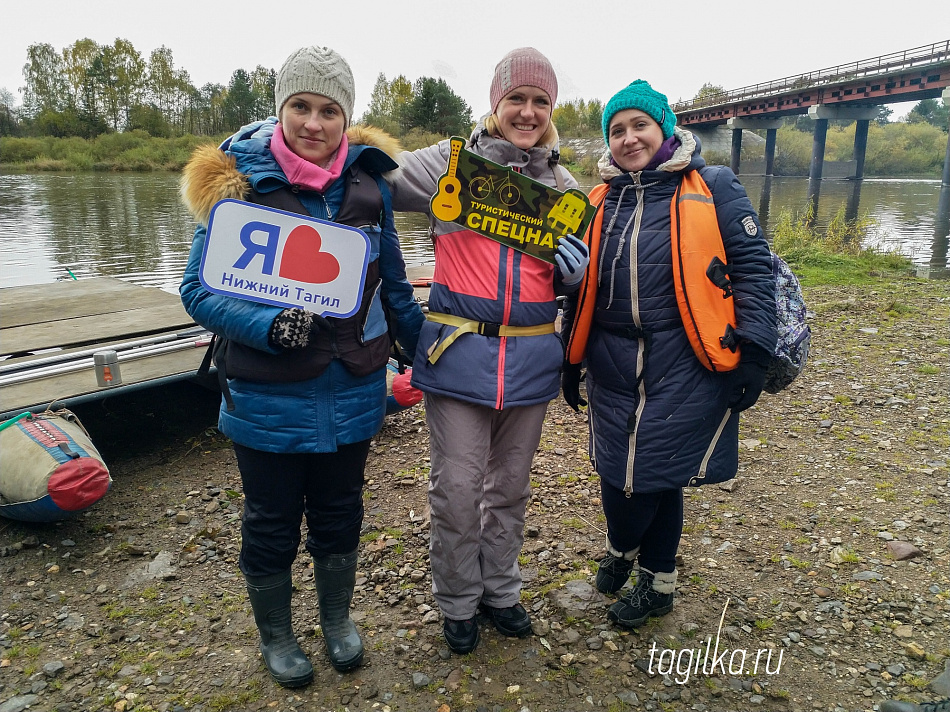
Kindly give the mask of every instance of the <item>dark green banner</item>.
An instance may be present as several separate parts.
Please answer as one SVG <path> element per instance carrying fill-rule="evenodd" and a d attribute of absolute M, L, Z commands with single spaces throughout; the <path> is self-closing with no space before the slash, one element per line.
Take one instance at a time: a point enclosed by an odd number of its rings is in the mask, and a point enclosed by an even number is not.
<path fill-rule="evenodd" d="M 431 198 L 430 207 L 433 215 L 440 220 L 457 223 L 481 235 L 552 264 L 559 238 L 566 234 L 583 235 L 594 212 L 585 194 L 575 188 L 563 193 L 525 176 L 507 167 L 499 165 L 466 150 L 463 138 L 451 137 L 452 150 L 446 172 L 439 180 L 437 193 Z"/>

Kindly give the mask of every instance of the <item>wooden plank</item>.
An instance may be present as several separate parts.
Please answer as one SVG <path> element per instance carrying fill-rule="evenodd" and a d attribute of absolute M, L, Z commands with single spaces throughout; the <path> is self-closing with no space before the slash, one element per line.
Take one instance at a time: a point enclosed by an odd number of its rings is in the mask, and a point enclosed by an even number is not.
<path fill-rule="evenodd" d="M 170 335 L 195 328 L 195 324 L 185 311 L 178 296 L 152 287 L 143 287 L 111 278 L 92 279 L 0 289 L 0 349 L 5 355 L 60 348 L 65 353 L 91 347 L 97 348 L 159 335 Z M 41 377 L 0 387 L 0 408 L 5 412 L 43 407 L 56 399 L 68 399 L 85 396 L 104 397 L 117 390 L 98 386 L 94 367 L 90 364 L 78 371 Z M 188 377 L 198 369 L 206 350 L 206 344 L 121 361 L 122 386 L 144 384 L 157 379 Z M 51 354 L 11 358 L 7 363 L 12 365 L 41 359 Z"/>
<path fill-rule="evenodd" d="M 180 302 L 178 297 L 153 287 L 144 287 L 108 277 L 100 277 L 81 280 L 75 280 L 0 289 L 0 316 L 3 328 L 106 313 L 156 303 L 166 303 Z"/>
<path fill-rule="evenodd" d="M 113 389 L 99 387 L 93 366 L 83 370 L 6 386 L 0 388 L 0 411 L 26 410 L 38 405 L 45 406 L 55 399 L 71 398 L 96 392 L 106 398 Z M 123 385 L 136 384 L 180 374 L 189 374 L 197 370 L 205 353 L 205 346 L 125 361 L 120 363 Z"/>
<path fill-rule="evenodd" d="M 0 348 L 3 354 L 13 354 L 59 347 L 74 347 L 85 344 L 93 344 L 118 339 L 129 340 L 146 335 L 188 328 L 196 325 L 179 303 L 158 304 L 148 307 L 131 309 L 124 311 L 29 324 L 0 330 Z"/>

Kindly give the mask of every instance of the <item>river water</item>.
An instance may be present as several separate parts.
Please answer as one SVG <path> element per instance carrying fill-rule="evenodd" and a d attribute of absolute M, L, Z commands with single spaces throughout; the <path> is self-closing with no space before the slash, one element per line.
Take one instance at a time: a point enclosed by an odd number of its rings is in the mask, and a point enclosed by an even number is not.
<path fill-rule="evenodd" d="M 176 293 L 186 263 L 194 225 L 177 198 L 178 174 L 50 173 L 0 173 L 0 287 L 47 283 L 61 279 L 108 276 Z M 849 216 L 866 215 L 877 221 L 868 238 L 868 244 L 909 255 L 921 275 L 948 277 L 949 189 L 941 192 L 939 179 L 866 179 L 862 181 L 822 180 L 815 223 L 822 227 L 841 209 Z M 741 178 L 766 230 L 783 209 L 801 212 L 809 205 L 808 178 L 770 178 L 751 176 Z M 397 225 L 407 265 L 424 266 L 434 262 L 425 216 L 397 213 Z M 581 183 L 585 190 L 594 184 L 591 177 Z"/>

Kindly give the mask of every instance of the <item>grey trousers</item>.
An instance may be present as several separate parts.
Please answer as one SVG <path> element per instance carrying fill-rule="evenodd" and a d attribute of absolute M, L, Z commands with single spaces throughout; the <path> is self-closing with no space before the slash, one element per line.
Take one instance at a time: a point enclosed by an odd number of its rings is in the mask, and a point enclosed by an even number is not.
<path fill-rule="evenodd" d="M 431 465 L 429 485 L 430 519 L 430 557 L 434 596 L 445 618 L 460 620 L 474 616 L 480 601 L 493 607 L 510 607 L 519 602 L 522 582 L 517 560 L 523 544 L 525 512 L 530 493 L 530 468 L 541 434 L 547 403 L 498 410 L 448 397 L 426 393 L 425 398 L 426 415 L 430 433 Z"/>

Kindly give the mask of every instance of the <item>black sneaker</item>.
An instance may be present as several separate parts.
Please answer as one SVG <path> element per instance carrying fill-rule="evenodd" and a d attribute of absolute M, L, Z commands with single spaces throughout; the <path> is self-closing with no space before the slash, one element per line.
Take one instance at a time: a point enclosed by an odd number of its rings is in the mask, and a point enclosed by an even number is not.
<path fill-rule="evenodd" d="M 479 605 L 483 612 L 493 623 L 498 631 L 508 637 L 525 637 L 531 633 L 531 621 L 529 615 L 523 606 L 519 603 L 511 607 L 495 608 L 483 603 Z"/>
<path fill-rule="evenodd" d="M 457 654 L 468 654 L 475 649 L 479 641 L 479 630 L 475 616 L 468 619 L 460 620 L 444 619 L 443 632 L 445 639 L 450 649 Z"/>
<path fill-rule="evenodd" d="M 901 702 L 894 700 L 887 700 L 882 703 L 879 708 L 880 712 L 950 712 L 950 698 L 938 702 L 917 704 L 908 702 Z"/>
<path fill-rule="evenodd" d="M 648 618 L 661 616 L 670 612 L 673 606 L 673 593 L 666 594 L 658 592 L 653 588 L 653 575 L 642 569 L 638 573 L 636 586 L 608 609 L 608 619 L 624 628 L 633 629 L 645 623 Z"/>
<path fill-rule="evenodd" d="M 595 580 L 596 588 L 602 593 L 613 594 L 620 590 L 627 581 L 634 566 L 634 562 L 608 553 L 599 563 Z"/>

